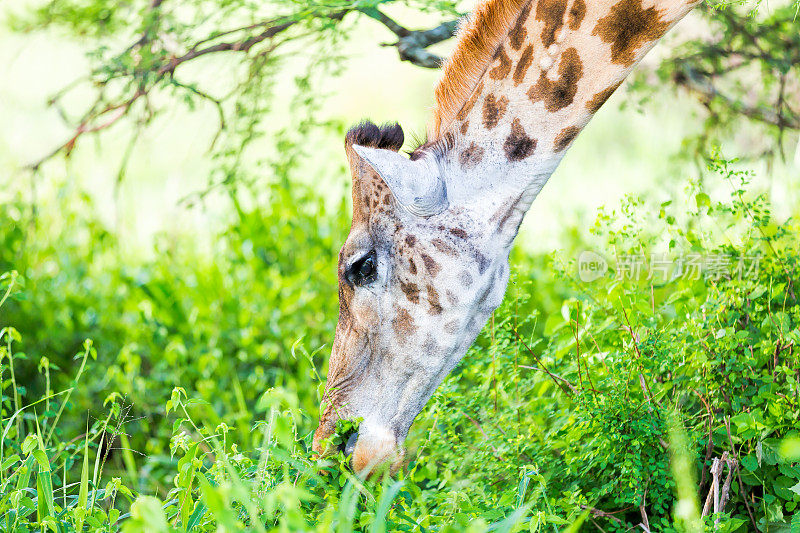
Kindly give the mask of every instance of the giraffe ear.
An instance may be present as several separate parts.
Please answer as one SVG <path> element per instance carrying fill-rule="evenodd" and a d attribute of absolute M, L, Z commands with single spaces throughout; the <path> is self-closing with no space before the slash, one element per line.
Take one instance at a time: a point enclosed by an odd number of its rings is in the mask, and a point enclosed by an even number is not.
<path fill-rule="evenodd" d="M 448 205 L 446 186 L 439 166 L 434 156 L 426 156 L 413 161 L 392 150 L 371 148 L 359 145 L 352 145 L 355 152 L 377 172 L 392 192 L 398 203 L 411 213 L 417 216 L 426 217 L 438 214 L 447 209 Z"/>

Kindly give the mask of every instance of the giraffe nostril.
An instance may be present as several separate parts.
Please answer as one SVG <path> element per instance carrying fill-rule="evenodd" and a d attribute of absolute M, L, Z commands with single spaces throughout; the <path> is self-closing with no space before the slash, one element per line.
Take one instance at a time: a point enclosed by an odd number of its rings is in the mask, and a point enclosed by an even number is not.
<path fill-rule="evenodd" d="M 358 433 L 354 431 L 349 437 L 346 442 L 342 451 L 344 452 L 345 456 L 349 457 L 352 456 L 354 450 L 358 439 Z"/>

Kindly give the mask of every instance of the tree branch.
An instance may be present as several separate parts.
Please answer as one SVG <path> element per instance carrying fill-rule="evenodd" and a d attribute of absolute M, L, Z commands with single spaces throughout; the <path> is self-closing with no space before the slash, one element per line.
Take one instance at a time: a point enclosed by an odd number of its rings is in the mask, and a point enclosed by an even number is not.
<path fill-rule="evenodd" d="M 779 108 L 777 112 L 764 106 L 748 105 L 724 94 L 715 86 L 710 79 L 688 65 L 680 65 L 678 70 L 673 77 L 673 82 L 677 85 L 698 96 L 701 102 L 707 105 L 716 100 L 721 102 L 734 111 L 755 121 L 785 129 L 786 128 L 800 130 L 800 117 L 792 116 L 786 116 Z"/>
<path fill-rule="evenodd" d="M 224 113 L 219 99 L 199 88 L 175 83 L 174 79 L 177 68 L 200 57 L 226 52 L 249 52 L 262 43 L 271 41 L 304 21 L 315 19 L 335 24 L 351 12 L 362 14 L 380 23 L 396 36 L 397 41 L 381 45 L 395 47 L 401 60 L 423 68 L 439 68 L 443 59 L 428 49 L 432 46 L 450 39 L 456 30 L 458 20 L 450 20 L 428 29 L 411 30 L 374 7 L 349 7 L 333 12 L 324 9 L 311 13 L 304 12 L 201 35 L 192 43 L 181 44 L 181 51 L 177 51 L 165 41 L 169 39 L 161 25 L 160 10 L 164 8 L 163 0 L 150 0 L 149 8 L 154 14 L 128 46 L 88 76 L 88 82 L 98 87 L 98 97 L 76 122 L 71 138 L 42 159 L 28 166 L 36 171 L 43 162 L 63 152 L 69 153 L 83 134 L 104 130 L 126 115 L 134 102 L 141 98 L 147 104 L 151 91 L 171 83 L 179 85 L 215 105 L 220 116 L 220 128 L 225 129 Z M 735 91 L 723 92 L 716 84 L 730 78 L 731 72 L 749 64 L 769 62 L 774 54 L 781 62 L 774 69 L 797 64 L 797 54 L 791 42 L 770 40 L 769 29 L 779 22 L 757 26 L 744 16 L 725 12 L 717 19 L 728 26 L 721 39 L 697 43 L 695 52 L 673 61 L 672 82 L 695 96 L 714 113 L 719 109 L 725 109 L 734 114 L 784 130 L 800 130 L 800 114 L 792 108 L 787 87 L 787 73 L 782 72 L 777 107 L 760 101 L 754 103 L 740 102 Z M 111 99 L 106 100 L 105 89 L 111 82 L 125 84 L 125 90 Z M 291 34 L 274 42 L 263 54 L 269 53 L 281 43 L 303 39 L 305 35 Z M 66 90 L 51 99 L 50 104 L 59 107 L 59 100 Z M 767 45 L 777 47 L 777 55 L 764 50 Z M 744 44 L 730 36 L 740 35 L 744 37 Z"/>
<path fill-rule="evenodd" d="M 215 136 L 215 140 L 225 125 L 224 114 L 219 100 L 200 90 L 174 81 L 175 70 L 182 64 L 206 55 L 225 51 L 248 52 L 259 43 L 271 39 L 295 25 L 300 21 L 299 20 L 274 19 L 257 24 L 231 30 L 200 40 L 190 47 L 188 52 L 180 56 L 174 56 L 160 66 L 155 65 L 150 69 L 155 75 L 146 83 L 140 82 L 134 93 L 127 99 L 101 107 L 97 104 L 102 103 L 102 93 L 95 104 L 82 117 L 69 139 L 38 160 L 25 167 L 36 172 L 43 163 L 63 152 L 69 154 L 83 134 L 99 132 L 111 126 L 128 113 L 133 104 L 142 97 L 146 99 L 151 91 L 166 78 L 172 79 L 173 84 L 189 90 L 216 105 L 220 119 L 220 132 Z M 264 27 L 260 33 L 238 40 L 220 43 L 200 48 L 200 44 L 206 43 L 224 35 Z M 137 72 L 120 71 L 104 79 L 101 85 L 105 85 L 112 79 L 130 78 L 133 83 L 137 78 Z M 133 51 L 149 44 L 148 31 L 126 48 L 123 54 Z M 326 16 L 334 20 L 340 20 L 348 11 L 344 10 Z M 158 8 L 163 0 L 153 0 L 151 5 L 153 9 Z M 64 96 L 63 92 L 51 99 L 51 104 L 55 105 L 60 97 Z M 113 116 L 107 120 L 99 122 L 112 112 Z"/>
<path fill-rule="evenodd" d="M 132 105 L 140 98 L 145 95 L 145 92 L 140 90 L 135 93 L 131 98 L 121 103 L 108 105 L 98 112 L 84 118 L 75 130 L 71 138 L 37 161 L 26 166 L 26 168 L 36 172 L 42 164 L 64 150 L 68 154 L 73 150 L 79 138 L 86 133 L 95 133 L 105 129 L 111 126 L 128 113 Z M 110 118 L 98 124 L 91 125 L 91 123 L 113 112 L 113 114 Z"/>
<path fill-rule="evenodd" d="M 427 50 L 428 47 L 451 38 L 457 28 L 458 20 L 447 21 L 433 28 L 425 30 L 409 30 L 386 15 L 376 8 L 362 9 L 362 13 L 384 25 L 398 37 L 398 42 L 383 45 L 396 47 L 401 60 L 410 62 L 420 67 L 434 69 L 440 67 L 443 59 L 439 56 Z"/>

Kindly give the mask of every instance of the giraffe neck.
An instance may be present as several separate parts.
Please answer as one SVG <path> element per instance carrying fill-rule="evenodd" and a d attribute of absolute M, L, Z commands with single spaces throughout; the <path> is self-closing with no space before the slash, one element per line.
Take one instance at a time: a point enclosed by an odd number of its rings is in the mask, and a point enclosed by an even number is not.
<path fill-rule="evenodd" d="M 520 13 L 477 82 L 474 90 L 451 122 L 441 126 L 440 137 L 449 139 L 453 149 L 447 151 L 448 180 L 460 182 L 461 200 L 468 202 L 470 194 L 484 200 L 488 195 L 480 194 L 487 189 L 507 189 L 509 194 L 525 193 L 528 206 L 544 185 L 575 138 L 641 59 L 664 34 L 696 4 L 698 0 L 532 0 L 523 4 Z M 467 46 L 470 42 L 465 37 L 459 46 Z"/>

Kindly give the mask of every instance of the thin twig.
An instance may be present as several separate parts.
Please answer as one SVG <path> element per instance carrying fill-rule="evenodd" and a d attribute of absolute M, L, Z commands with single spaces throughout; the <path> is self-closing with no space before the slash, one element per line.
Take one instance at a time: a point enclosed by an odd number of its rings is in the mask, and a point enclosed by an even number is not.
<path fill-rule="evenodd" d="M 539 367 L 535 367 L 524 365 L 519 365 L 520 368 L 524 368 L 536 370 L 542 370 L 553 379 L 556 384 L 560 389 L 564 390 L 560 383 L 565 384 L 573 394 L 577 394 L 577 389 L 567 380 L 559 376 L 554 374 L 547 369 L 536 354 L 531 349 L 522 339 L 517 332 L 514 332 L 516 337 L 523 346 L 536 361 Z"/>
<path fill-rule="evenodd" d="M 503 461 L 504 459 L 497 449 L 493 445 L 488 435 L 484 430 L 479 422 L 465 412 L 462 411 L 462 414 L 475 425 L 486 440 L 488 445 L 492 450 L 494 456 L 499 460 Z"/>
<path fill-rule="evenodd" d="M 637 360 L 637 364 L 640 370 L 639 379 L 640 377 L 640 385 L 647 400 L 651 401 L 660 407 L 659 403 L 655 398 L 643 375 L 643 369 L 641 363 L 642 355 L 639 349 L 637 340 L 634 333 L 626 311 L 624 305 L 621 308 L 627 325 L 627 329 L 633 342 L 634 349 L 638 357 Z"/>

